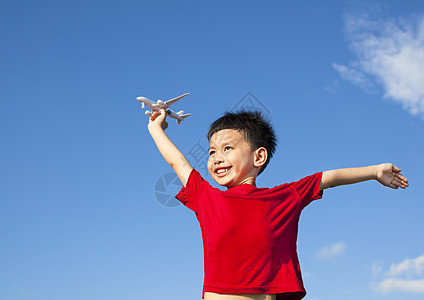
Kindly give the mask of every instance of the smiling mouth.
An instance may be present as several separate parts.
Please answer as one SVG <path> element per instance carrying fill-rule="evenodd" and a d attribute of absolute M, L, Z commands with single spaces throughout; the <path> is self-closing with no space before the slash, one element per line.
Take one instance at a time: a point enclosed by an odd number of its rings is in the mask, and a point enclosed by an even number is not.
<path fill-rule="evenodd" d="M 215 174 L 219 177 L 222 177 L 228 174 L 228 173 L 231 169 L 231 167 L 226 167 L 228 168 L 220 168 L 215 170 Z"/>

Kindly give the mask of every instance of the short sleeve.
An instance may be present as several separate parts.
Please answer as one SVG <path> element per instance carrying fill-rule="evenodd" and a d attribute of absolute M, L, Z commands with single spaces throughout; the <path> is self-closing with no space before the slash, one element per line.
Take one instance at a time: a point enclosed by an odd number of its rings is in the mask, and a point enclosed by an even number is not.
<path fill-rule="evenodd" d="M 191 171 L 185 187 L 183 186 L 180 191 L 175 197 L 178 200 L 184 205 L 193 211 L 198 213 L 199 203 L 199 199 L 204 187 L 205 183 L 204 179 L 201 176 L 199 172 L 194 169 Z"/>
<path fill-rule="evenodd" d="M 312 202 L 314 200 L 321 199 L 323 195 L 323 191 L 319 191 L 322 176 L 322 172 L 319 172 L 312 175 L 303 178 L 296 182 L 292 183 L 296 190 L 299 196 L 302 205 L 302 209 Z"/>

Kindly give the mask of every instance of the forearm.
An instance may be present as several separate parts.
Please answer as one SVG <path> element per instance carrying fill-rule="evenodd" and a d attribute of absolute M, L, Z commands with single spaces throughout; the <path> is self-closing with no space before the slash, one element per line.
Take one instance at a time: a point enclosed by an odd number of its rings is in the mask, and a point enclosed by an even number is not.
<path fill-rule="evenodd" d="M 323 172 L 323 174 L 320 186 L 320 190 L 321 190 L 342 185 L 352 184 L 373 179 L 377 179 L 377 165 L 373 165 L 371 166 L 362 167 L 356 168 L 348 168 L 332 170 Z"/>
<path fill-rule="evenodd" d="M 149 127 L 148 128 L 151 135 L 158 149 L 168 164 L 172 167 L 176 164 L 176 162 L 182 159 L 185 159 L 183 155 L 173 143 L 162 129 L 158 127 Z"/>
<path fill-rule="evenodd" d="M 172 167 L 183 184 L 185 186 L 192 168 L 191 166 L 185 157 L 174 144 L 169 138 L 166 134 L 163 129 L 157 126 L 149 126 L 148 128 L 151 135 L 158 149 L 168 164 Z"/>

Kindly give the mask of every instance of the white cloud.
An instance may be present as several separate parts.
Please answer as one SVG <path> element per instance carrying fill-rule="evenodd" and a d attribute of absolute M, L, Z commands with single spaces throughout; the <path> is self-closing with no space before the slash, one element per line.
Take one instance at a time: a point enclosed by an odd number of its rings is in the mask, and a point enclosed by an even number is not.
<path fill-rule="evenodd" d="M 424 271 L 424 254 L 414 259 L 406 259 L 399 263 L 393 263 L 387 272 L 382 273 L 382 262 L 376 262 L 372 269 L 374 276 L 384 274 L 385 279 L 379 282 L 375 282 L 371 284 L 373 290 L 386 294 L 395 291 L 418 293 L 424 293 L 424 278 L 422 278 Z"/>
<path fill-rule="evenodd" d="M 343 78 L 361 87 L 366 89 L 373 85 L 368 78 L 372 78 L 381 85 L 384 91 L 384 97 L 395 101 L 399 103 L 412 114 L 424 116 L 424 17 L 416 18 L 412 21 L 403 20 L 399 21 L 391 20 L 375 20 L 371 21 L 369 17 L 363 16 L 348 16 L 345 20 L 346 32 L 350 47 L 356 56 L 355 61 L 348 66 L 334 63 L 333 66 Z"/>
<path fill-rule="evenodd" d="M 373 86 L 372 82 L 368 79 L 364 73 L 359 71 L 352 67 L 348 67 L 339 64 L 333 63 L 333 68 L 338 71 L 341 77 L 361 87 L 361 88 L 368 89 Z"/>
<path fill-rule="evenodd" d="M 383 281 L 377 284 L 372 285 L 373 289 L 377 291 L 382 293 L 387 294 L 394 291 L 408 292 L 415 293 L 424 293 L 424 279 L 414 280 L 408 279 L 410 280 L 391 278 Z"/>
<path fill-rule="evenodd" d="M 328 246 L 323 247 L 320 251 L 316 256 L 320 258 L 330 258 L 340 254 L 343 253 L 347 246 L 345 242 L 342 241 Z"/>
<path fill-rule="evenodd" d="M 406 259 L 403 261 L 397 264 L 392 264 L 387 274 L 390 276 L 406 275 L 409 276 L 420 276 L 424 271 L 424 255 L 422 255 L 415 259 Z"/>
<path fill-rule="evenodd" d="M 379 261 L 374 263 L 371 269 L 374 277 L 376 277 L 380 275 L 382 271 L 383 267 L 383 262 Z"/>

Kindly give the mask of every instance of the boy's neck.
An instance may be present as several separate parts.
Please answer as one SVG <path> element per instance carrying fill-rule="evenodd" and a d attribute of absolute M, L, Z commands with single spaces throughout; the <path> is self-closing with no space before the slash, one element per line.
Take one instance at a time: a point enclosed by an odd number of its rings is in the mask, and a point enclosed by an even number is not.
<path fill-rule="evenodd" d="M 250 185 L 256 187 L 256 185 L 255 178 L 247 178 L 247 179 L 243 181 L 237 185 L 231 186 L 232 187 L 227 187 L 227 189 L 228 189 L 239 186 L 244 185 Z"/>

